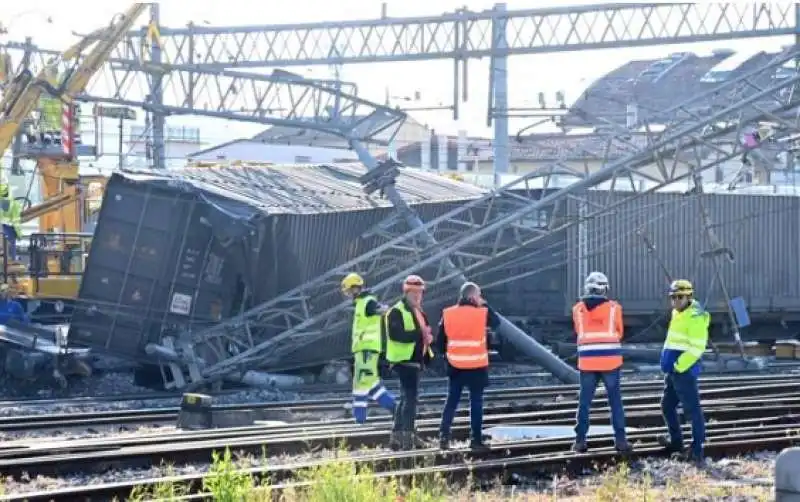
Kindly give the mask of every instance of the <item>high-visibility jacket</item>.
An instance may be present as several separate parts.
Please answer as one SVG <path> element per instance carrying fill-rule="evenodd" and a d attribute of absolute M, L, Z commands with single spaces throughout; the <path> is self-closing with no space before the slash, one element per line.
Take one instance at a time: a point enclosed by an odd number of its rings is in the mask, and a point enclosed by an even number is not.
<path fill-rule="evenodd" d="M 415 314 L 406 307 L 404 300 L 401 299 L 387 311 L 384 317 L 384 323 L 386 347 L 386 359 L 389 363 L 424 362 L 415 360 L 415 351 L 417 344 L 422 345 L 422 331 L 415 322 Z M 413 336 L 407 337 L 413 340 L 408 342 L 398 341 L 392 337 L 392 331 L 390 326 L 389 317 L 395 311 L 400 311 L 403 323 L 403 330 L 408 334 L 413 334 Z M 429 347 L 423 347 L 420 352 L 422 359 L 433 357 L 433 350 Z M 418 322 L 420 326 L 426 322 L 424 316 L 420 314 Z M 429 327 L 426 323 L 425 327 Z"/>
<path fill-rule="evenodd" d="M 386 340 L 386 358 L 389 363 L 396 363 L 409 362 L 413 358 L 416 341 L 406 343 L 397 341 L 392 338 L 389 329 L 389 323 L 385 322 L 387 333 Z M 419 331 L 414 321 L 414 315 L 405 305 L 402 299 L 390 308 L 386 315 L 388 317 L 392 311 L 396 310 L 400 312 L 402 316 L 404 329 L 407 333 Z"/>
<path fill-rule="evenodd" d="M 368 304 L 372 301 L 377 301 L 376 297 L 369 295 L 366 295 L 355 298 L 355 309 L 352 326 L 352 353 L 366 351 L 381 352 L 381 315 L 367 315 L 366 309 Z"/>
<path fill-rule="evenodd" d="M 608 300 L 590 310 L 582 300 L 573 306 L 572 313 L 574 326 L 577 336 L 578 369 L 582 371 L 600 372 L 616 370 L 622 366 L 623 362 L 621 341 L 623 334 L 622 308 L 616 301 Z"/>
<path fill-rule="evenodd" d="M 21 203 L 13 199 L 11 195 L 6 198 L 0 199 L 0 223 L 13 227 L 16 233 L 18 238 L 22 236 L 21 229 L 21 216 L 22 208 Z"/>
<path fill-rule="evenodd" d="M 454 305 L 443 310 L 443 326 L 447 338 L 446 345 L 446 357 L 451 366 L 460 369 L 471 369 L 486 368 L 489 364 L 489 356 L 486 335 L 488 309 L 484 307 L 477 307 L 469 305 Z"/>
<path fill-rule="evenodd" d="M 688 371 L 695 375 L 699 375 L 701 367 L 699 363 L 706 349 L 708 338 L 708 330 L 710 323 L 710 314 L 703 309 L 697 301 L 693 299 L 692 304 L 682 311 L 673 310 L 662 352 L 661 361 L 662 370 L 667 373 L 677 372 L 683 373 Z"/>
<path fill-rule="evenodd" d="M 50 131 L 58 131 L 62 129 L 62 104 L 60 100 L 49 95 L 47 96 L 41 96 L 39 103 L 41 118 L 40 126 L 43 130 Z"/>

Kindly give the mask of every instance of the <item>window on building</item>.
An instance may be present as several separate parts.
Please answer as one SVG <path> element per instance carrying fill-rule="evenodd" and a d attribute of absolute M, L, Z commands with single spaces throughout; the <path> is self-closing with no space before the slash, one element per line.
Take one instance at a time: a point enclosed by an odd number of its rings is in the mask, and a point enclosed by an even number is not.
<path fill-rule="evenodd" d="M 294 162 L 300 164 L 307 163 L 311 163 L 311 157 L 309 156 L 295 156 Z"/>

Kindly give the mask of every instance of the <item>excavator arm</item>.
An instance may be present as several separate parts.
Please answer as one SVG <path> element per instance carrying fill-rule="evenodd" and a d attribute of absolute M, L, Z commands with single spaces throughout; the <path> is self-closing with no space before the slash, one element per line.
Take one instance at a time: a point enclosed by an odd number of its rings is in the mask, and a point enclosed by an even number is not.
<path fill-rule="evenodd" d="M 84 91 L 90 80 L 106 61 L 114 48 L 132 27 L 134 22 L 146 10 L 147 4 L 137 2 L 116 17 L 108 27 L 96 31 L 84 37 L 77 43 L 47 63 L 36 76 L 27 69 L 19 73 L 5 88 L 0 105 L 0 158 L 11 145 L 22 123 L 36 107 L 43 92 L 64 99 L 73 99 Z M 58 65 L 63 62 L 74 62 L 72 68 L 63 77 L 57 86 L 51 85 L 47 79 L 47 75 L 57 73 Z M 81 57 L 82 53 L 90 47 L 89 52 Z"/>

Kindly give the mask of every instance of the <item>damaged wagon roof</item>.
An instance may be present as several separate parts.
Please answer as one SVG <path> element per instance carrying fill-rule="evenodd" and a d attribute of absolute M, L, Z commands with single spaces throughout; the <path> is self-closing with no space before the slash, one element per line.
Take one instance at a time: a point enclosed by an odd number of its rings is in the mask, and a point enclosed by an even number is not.
<path fill-rule="evenodd" d="M 242 163 L 233 165 L 190 167 L 170 171 L 165 175 L 151 171 L 126 171 L 123 175 L 133 180 L 179 180 L 205 192 L 240 201 L 271 214 L 313 214 L 388 207 L 392 204 L 377 193 L 367 196 L 358 180 L 367 170 L 361 163 L 313 165 L 270 165 Z M 441 175 L 410 168 L 400 168 L 400 174 L 397 179 L 397 189 L 409 204 L 470 200 L 481 196 L 487 191 L 471 184 L 451 180 Z"/>

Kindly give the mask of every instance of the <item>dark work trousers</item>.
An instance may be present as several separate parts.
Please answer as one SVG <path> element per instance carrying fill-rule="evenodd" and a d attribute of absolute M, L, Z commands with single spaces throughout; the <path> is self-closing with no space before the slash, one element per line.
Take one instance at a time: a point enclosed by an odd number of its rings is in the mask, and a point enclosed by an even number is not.
<path fill-rule="evenodd" d="M 442 416 L 440 428 L 440 436 L 449 440 L 453 421 L 458 407 L 462 392 L 465 387 L 469 390 L 470 406 L 471 439 L 473 443 L 482 443 L 483 403 L 484 392 L 488 382 L 487 369 L 463 370 L 453 372 L 450 376 L 448 382 L 448 393 Z"/>
<path fill-rule="evenodd" d="M 620 445 L 626 440 L 624 411 L 620 387 L 620 369 L 611 371 L 601 372 L 580 371 L 580 379 L 579 402 L 575 428 L 576 442 L 585 442 L 590 423 L 590 408 L 598 385 L 601 379 L 606 390 L 609 407 L 611 411 L 611 421 L 616 443 Z"/>
<path fill-rule="evenodd" d="M 671 442 L 673 446 L 682 448 L 683 441 L 680 418 L 677 410 L 679 403 L 682 407 L 684 416 L 690 420 L 692 431 L 692 441 L 691 452 L 697 458 L 703 458 L 703 444 L 705 440 L 705 421 L 701 405 L 697 377 L 688 372 L 667 374 L 665 378 L 665 385 L 661 402 L 662 411 L 669 434 Z"/>
<path fill-rule="evenodd" d="M 420 371 L 420 367 L 409 364 L 395 364 L 393 369 L 400 382 L 400 396 L 399 403 L 395 410 L 393 432 L 414 432 L 419 391 Z"/>

